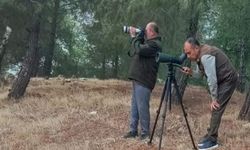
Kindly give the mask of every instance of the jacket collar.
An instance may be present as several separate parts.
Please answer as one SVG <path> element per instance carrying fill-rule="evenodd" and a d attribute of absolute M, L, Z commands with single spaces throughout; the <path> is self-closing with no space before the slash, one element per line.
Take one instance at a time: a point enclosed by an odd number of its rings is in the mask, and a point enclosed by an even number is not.
<path fill-rule="evenodd" d="M 156 40 L 161 40 L 161 37 L 159 35 L 153 38 L 145 40 L 147 41 Z"/>

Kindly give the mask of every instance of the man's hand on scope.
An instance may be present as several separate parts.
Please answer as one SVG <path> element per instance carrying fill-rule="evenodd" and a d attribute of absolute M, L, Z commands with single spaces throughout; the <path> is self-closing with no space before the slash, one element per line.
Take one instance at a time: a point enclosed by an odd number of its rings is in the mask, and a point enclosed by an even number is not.
<path fill-rule="evenodd" d="M 182 67 L 181 72 L 182 72 L 188 75 L 192 76 L 192 69 L 188 67 Z"/>

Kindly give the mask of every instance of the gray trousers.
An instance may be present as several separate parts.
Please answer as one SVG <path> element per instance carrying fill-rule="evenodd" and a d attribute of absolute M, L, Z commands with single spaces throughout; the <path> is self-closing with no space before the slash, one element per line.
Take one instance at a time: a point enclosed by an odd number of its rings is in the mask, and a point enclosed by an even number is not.
<path fill-rule="evenodd" d="M 130 125 L 130 131 L 133 132 L 138 132 L 138 124 L 140 120 L 141 130 L 141 134 L 144 135 L 149 135 L 150 123 L 150 119 L 149 102 L 150 98 L 151 90 L 143 86 L 137 82 L 135 81 L 133 81 L 133 86 L 132 97 L 131 106 Z"/>
<path fill-rule="evenodd" d="M 220 108 L 216 110 L 213 110 L 211 115 L 210 126 L 207 131 L 208 131 L 207 136 L 213 140 L 217 141 L 218 134 L 218 130 L 220 125 L 222 116 L 229 101 L 237 85 L 238 81 L 238 76 L 236 73 L 230 77 L 230 79 L 218 85 L 218 103 L 220 104 Z"/>

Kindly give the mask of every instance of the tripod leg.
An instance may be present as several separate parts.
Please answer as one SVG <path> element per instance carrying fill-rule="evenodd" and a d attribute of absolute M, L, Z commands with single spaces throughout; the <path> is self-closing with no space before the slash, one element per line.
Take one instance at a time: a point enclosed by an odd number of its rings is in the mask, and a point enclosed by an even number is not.
<path fill-rule="evenodd" d="M 150 138 L 150 142 L 149 140 L 148 144 L 152 144 L 152 142 L 155 131 L 158 119 L 159 118 L 160 112 L 162 105 L 165 95 L 167 86 L 167 84 L 168 78 L 165 82 L 163 90 L 161 97 L 161 99 L 159 107 L 157 111 L 157 114 L 153 128 Z"/>
<path fill-rule="evenodd" d="M 192 133 L 190 128 L 189 123 L 187 119 L 187 113 L 185 111 L 184 106 L 182 102 L 182 98 L 181 98 L 179 89 L 175 78 L 173 78 L 174 86 L 175 87 L 177 96 L 181 105 L 182 110 L 185 120 L 187 126 L 190 136 L 193 146 L 194 149 L 197 150 L 196 146 L 195 145 Z"/>
<path fill-rule="evenodd" d="M 163 134 L 164 130 L 165 121 L 167 109 L 168 99 L 170 103 L 171 99 L 171 78 L 169 77 L 168 76 L 167 89 L 166 89 L 167 91 L 165 99 L 165 105 L 163 111 L 162 118 L 162 122 L 160 134 L 160 138 L 159 145 L 158 149 L 160 150 L 161 149 L 162 139 Z"/>

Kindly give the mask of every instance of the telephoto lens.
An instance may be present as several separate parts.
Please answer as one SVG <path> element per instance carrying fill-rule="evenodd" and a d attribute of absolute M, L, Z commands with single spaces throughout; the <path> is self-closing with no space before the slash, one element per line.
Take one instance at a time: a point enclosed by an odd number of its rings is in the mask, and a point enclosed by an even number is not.
<path fill-rule="evenodd" d="M 123 26 L 123 32 L 125 33 L 129 33 L 130 31 L 130 27 L 128 26 Z"/>
<path fill-rule="evenodd" d="M 124 33 L 128 33 L 129 34 L 131 27 L 132 26 L 123 26 L 123 31 Z M 142 31 L 138 28 L 136 28 L 136 34 L 140 33 Z"/>

